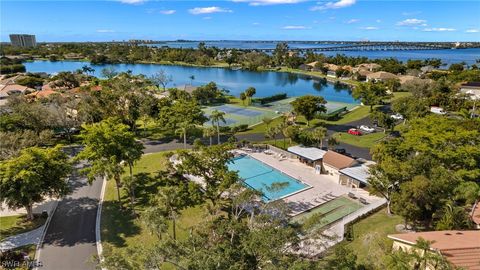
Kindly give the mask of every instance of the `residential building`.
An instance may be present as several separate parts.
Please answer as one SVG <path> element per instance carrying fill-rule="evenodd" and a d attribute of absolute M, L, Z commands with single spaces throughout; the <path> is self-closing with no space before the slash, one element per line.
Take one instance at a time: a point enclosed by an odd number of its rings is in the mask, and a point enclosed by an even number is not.
<path fill-rule="evenodd" d="M 356 160 L 351 157 L 337 153 L 337 152 L 329 150 L 323 157 L 322 161 L 324 173 L 329 174 L 334 176 L 334 178 L 339 180 L 340 176 L 340 170 L 344 169 L 345 168 L 353 166 L 359 164 Z"/>
<path fill-rule="evenodd" d="M 6 85 L 0 85 L 0 106 L 6 104 L 7 102 L 8 97 L 13 95 L 28 94 L 35 91 L 35 89 L 29 88 L 29 87 L 16 84 L 8 84 Z"/>
<path fill-rule="evenodd" d="M 388 235 L 388 238 L 393 239 L 393 249 L 396 250 L 401 249 L 404 251 L 410 251 L 415 248 L 416 241 L 421 238 L 431 242 L 430 248 L 430 252 L 437 253 L 441 255 L 454 266 L 462 269 L 473 270 L 480 270 L 480 230 L 470 230 L 468 231 L 441 231 L 419 232 L 398 234 Z M 436 269 L 432 266 L 427 266 L 427 269 Z"/>
<path fill-rule="evenodd" d="M 35 35 L 23 34 L 10 34 L 10 38 L 11 44 L 12 46 L 23 47 L 35 47 L 37 46 L 36 42 L 36 38 Z"/>
<path fill-rule="evenodd" d="M 373 72 L 381 68 L 381 65 L 374 63 L 363 63 L 357 66 L 358 68 L 367 70 L 371 72 Z"/>
<path fill-rule="evenodd" d="M 388 72 L 382 71 L 378 71 L 380 72 L 375 72 L 367 75 L 366 78 L 367 82 L 372 81 L 372 82 L 376 82 L 385 81 L 391 79 L 398 79 L 398 76 L 394 74 Z"/>

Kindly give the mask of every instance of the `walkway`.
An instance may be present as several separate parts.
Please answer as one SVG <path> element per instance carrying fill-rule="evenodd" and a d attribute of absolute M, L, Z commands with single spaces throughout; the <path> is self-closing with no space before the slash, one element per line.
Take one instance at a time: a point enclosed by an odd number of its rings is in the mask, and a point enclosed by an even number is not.
<path fill-rule="evenodd" d="M 23 246 L 33 244 L 38 244 L 41 238 L 45 225 L 40 226 L 40 227 L 30 231 L 20 234 L 8 237 L 1 242 L 0 243 L 0 251 L 4 251 L 17 248 Z"/>

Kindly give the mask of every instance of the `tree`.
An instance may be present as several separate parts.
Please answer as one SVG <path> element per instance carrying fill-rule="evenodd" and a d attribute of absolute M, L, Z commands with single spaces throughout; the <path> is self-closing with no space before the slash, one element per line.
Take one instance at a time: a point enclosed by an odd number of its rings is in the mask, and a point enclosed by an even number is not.
<path fill-rule="evenodd" d="M 204 196 L 211 201 L 214 206 L 218 200 L 219 200 L 223 192 L 230 188 L 230 186 L 238 182 L 238 176 L 236 172 L 233 172 L 228 169 L 227 164 L 233 157 L 232 153 L 228 152 L 229 148 L 223 145 L 214 145 L 216 146 L 202 148 L 196 151 L 187 151 L 179 153 L 179 159 L 182 162 L 177 166 L 177 170 L 182 174 L 186 174 L 201 177 L 205 184 L 204 191 Z"/>
<path fill-rule="evenodd" d="M 195 80 L 195 76 L 194 75 L 190 75 L 192 76 L 189 76 L 190 81 L 191 81 L 190 85 L 193 85 L 193 81 Z"/>
<path fill-rule="evenodd" d="M 352 96 L 356 99 L 360 99 L 364 106 L 365 105 L 370 106 L 370 112 L 374 111 L 373 110 L 373 106 L 381 103 L 384 98 L 388 96 L 385 87 L 380 84 L 376 83 L 369 82 L 367 83 L 362 83 L 355 87 L 352 92 Z"/>
<path fill-rule="evenodd" d="M 217 130 L 217 144 L 220 144 L 220 122 L 226 123 L 226 121 L 224 117 L 225 116 L 225 112 L 224 112 L 216 110 L 213 110 L 210 116 L 211 123 L 212 121 L 212 126 L 215 126 L 216 124 Z"/>
<path fill-rule="evenodd" d="M 335 147 L 335 146 L 339 145 L 339 143 L 337 139 L 335 137 L 331 136 L 330 136 L 327 141 L 328 145 L 329 150 L 330 149 L 334 149 Z"/>
<path fill-rule="evenodd" d="M 298 126 L 288 125 L 284 127 L 282 131 L 284 137 L 289 139 L 290 144 L 292 144 L 292 140 L 298 135 L 299 130 Z M 286 150 L 285 140 L 284 138 L 284 149 L 285 148 Z"/>
<path fill-rule="evenodd" d="M 86 65 L 82 66 L 82 72 L 86 74 L 90 74 L 89 73 L 93 75 L 93 74 L 95 71 L 95 69 L 90 66 Z"/>
<path fill-rule="evenodd" d="M 353 251 L 349 248 L 341 245 L 339 245 L 334 248 L 334 252 L 333 256 L 327 258 L 327 262 L 324 269 L 333 270 L 353 270 L 357 269 L 357 257 Z"/>
<path fill-rule="evenodd" d="M 87 125 L 83 125 L 83 130 L 80 137 L 85 147 L 77 156 L 76 160 L 85 160 L 89 161 L 91 166 L 84 169 L 90 182 L 94 180 L 96 176 L 100 176 L 112 177 L 115 181 L 117 189 L 117 197 L 120 202 L 120 196 L 121 176 L 123 172 L 123 167 L 122 162 L 125 162 L 129 168 L 129 174 L 133 179 L 133 168 L 134 162 L 142 156 L 143 145 L 135 139 L 134 133 L 130 132 L 128 126 L 120 123 L 117 118 L 109 118 L 98 123 Z"/>
<path fill-rule="evenodd" d="M 242 104 L 245 105 L 245 101 L 247 98 L 246 94 L 243 92 L 242 93 L 241 92 L 239 97 L 242 101 Z"/>
<path fill-rule="evenodd" d="M 470 229 L 472 226 L 470 217 L 468 213 L 464 207 L 457 206 L 451 201 L 444 205 L 443 209 L 439 211 L 440 212 L 436 214 L 442 217 L 436 221 L 435 226 L 435 230 L 455 230 Z"/>
<path fill-rule="evenodd" d="M 182 189 L 176 186 L 167 186 L 161 188 L 155 200 L 155 204 L 160 208 L 163 209 L 164 215 L 168 220 L 171 220 L 172 224 L 173 239 L 176 239 L 176 220 L 178 219 L 181 210 L 188 206 L 183 199 L 182 193 Z"/>
<path fill-rule="evenodd" d="M 192 128 L 192 126 L 189 122 L 185 121 L 184 121 L 180 123 L 179 127 L 176 131 L 183 139 L 184 149 L 188 148 L 187 147 L 187 133 L 190 128 Z"/>
<path fill-rule="evenodd" d="M 166 87 L 169 83 L 173 81 L 173 80 L 172 76 L 167 74 L 164 69 L 161 69 L 155 73 L 149 78 L 154 84 L 157 88 L 160 88 L 160 84 L 163 88 L 163 91 L 165 91 Z"/>
<path fill-rule="evenodd" d="M 111 79 L 118 75 L 118 72 L 112 67 L 107 67 L 101 70 L 101 75 L 106 78 L 109 79 Z"/>
<path fill-rule="evenodd" d="M 324 127 L 317 127 L 312 130 L 312 133 L 314 141 L 317 145 L 317 147 L 323 147 L 323 140 L 325 137 L 327 133 L 327 129 Z"/>
<path fill-rule="evenodd" d="M 212 146 L 212 138 L 216 133 L 216 132 L 215 128 L 211 127 L 208 127 L 203 129 L 203 135 L 206 139 L 208 136 L 209 140 L 209 145 Z"/>
<path fill-rule="evenodd" d="M 304 116 L 307 121 L 307 126 L 309 126 L 309 122 L 314 119 L 317 114 L 321 113 L 325 113 L 327 110 L 325 106 L 326 102 L 324 98 L 320 96 L 305 95 L 296 99 L 291 103 L 295 112 Z"/>
<path fill-rule="evenodd" d="M 245 90 L 245 94 L 248 99 L 248 104 L 250 105 L 252 102 L 251 97 L 252 99 L 252 96 L 256 94 L 256 89 L 254 87 L 250 87 Z"/>
<path fill-rule="evenodd" d="M 408 120 L 416 118 L 425 116 L 428 112 L 428 104 L 426 100 L 417 98 L 412 96 L 408 96 L 406 97 L 402 97 L 392 101 L 392 110 L 400 114 L 405 117 L 405 120 L 409 119 Z"/>
<path fill-rule="evenodd" d="M 288 52 L 289 48 L 288 43 L 284 42 L 281 42 L 277 43 L 276 47 L 273 53 L 273 58 L 274 56 L 275 63 L 277 66 L 281 66 L 284 62 L 286 57 L 288 56 Z"/>
<path fill-rule="evenodd" d="M 273 119 L 268 117 L 264 117 L 262 120 L 263 123 L 265 124 L 267 129 L 268 129 L 270 124 L 272 123 Z"/>
<path fill-rule="evenodd" d="M 69 188 L 65 179 L 71 170 L 71 166 L 68 159 L 67 155 L 61 151 L 61 146 L 56 146 L 58 147 L 45 149 L 34 147 L 23 149 L 17 157 L 11 158 L 0 163 L 0 201 L 5 201 L 10 208 L 14 208 L 25 207 L 27 214 L 27 219 L 31 220 L 34 218 L 32 208 L 34 203 L 42 202 L 46 196 L 60 197 L 67 194 Z"/>
<path fill-rule="evenodd" d="M 383 127 L 384 129 L 384 134 L 388 128 L 393 132 L 393 130 L 395 126 L 395 119 L 394 119 L 389 115 L 380 111 L 373 111 L 375 112 L 371 113 L 371 119 L 377 122 L 378 126 Z"/>

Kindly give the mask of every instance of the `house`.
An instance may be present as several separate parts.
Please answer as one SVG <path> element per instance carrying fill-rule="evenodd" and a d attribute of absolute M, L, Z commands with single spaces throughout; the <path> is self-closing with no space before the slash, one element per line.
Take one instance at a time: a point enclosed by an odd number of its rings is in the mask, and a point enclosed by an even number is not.
<path fill-rule="evenodd" d="M 419 232 L 398 234 L 388 235 L 388 238 L 393 239 L 393 249 L 396 250 L 401 249 L 405 251 L 411 250 L 420 238 L 432 242 L 430 246 L 430 252 L 442 254 L 441 255 L 454 266 L 459 268 L 473 270 L 480 270 L 480 230 L 470 230 L 468 231 L 441 231 Z M 432 265 L 426 269 L 435 269 Z"/>
<path fill-rule="evenodd" d="M 321 173 L 322 169 L 322 160 L 327 151 L 314 147 L 306 147 L 298 145 L 297 146 L 293 146 L 288 148 L 287 151 L 294 154 L 298 157 L 299 161 L 308 165 L 315 168 L 315 169 L 317 173 Z"/>
<path fill-rule="evenodd" d="M 6 85 L 0 85 L 0 106 L 5 105 L 7 102 L 8 97 L 13 95 L 28 94 L 35 91 L 35 89 L 29 88 L 29 87 L 16 84 L 8 84 Z"/>
<path fill-rule="evenodd" d="M 331 150 L 329 150 L 323 157 L 322 161 L 324 173 L 332 175 L 337 179 L 341 178 L 340 177 L 340 170 L 341 170 L 355 165 L 359 163 L 354 159 L 345 155 L 343 155 Z"/>
<path fill-rule="evenodd" d="M 469 83 L 462 84 L 460 88 L 460 92 L 464 94 L 469 95 L 472 100 L 479 100 L 480 98 L 480 82 L 467 82 Z"/>
<path fill-rule="evenodd" d="M 401 84 L 404 85 L 402 84 L 418 81 L 419 81 L 423 80 L 415 76 L 409 75 L 400 75 L 398 76 L 397 76 L 400 82 L 400 84 Z"/>
<path fill-rule="evenodd" d="M 381 68 L 381 65 L 374 63 L 362 63 L 357 66 L 358 68 L 367 70 L 371 72 L 373 72 Z"/>
<path fill-rule="evenodd" d="M 352 79 L 359 81 L 366 81 L 367 76 L 373 72 L 368 70 L 368 69 L 363 68 L 359 68 L 357 67 L 352 69 Z"/>
<path fill-rule="evenodd" d="M 367 75 L 366 77 L 366 81 L 369 82 L 369 81 L 376 82 L 380 82 L 385 81 L 391 79 L 398 79 L 398 76 L 394 74 L 388 72 L 382 71 L 378 71 L 380 72 L 375 72 Z"/>
<path fill-rule="evenodd" d="M 351 167 L 349 167 L 339 170 L 340 175 L 339 178 L 339 184 L 354 188 L 362 188 L 368 185 L 368 180 L 370 176 L 369 168 L 374 162 L 366 162 L 368 163 L 361 164 Z"/>
<path fill-rule="evenodd" d="M 43 90 L 41 91 L 37 91 L 27 95 L 28 98 L 38 99 L 39 98 L 47 98 L 52 95 L 56 94 L 60 94 L 61 96 L 61 93 L 53 90 Z"/>

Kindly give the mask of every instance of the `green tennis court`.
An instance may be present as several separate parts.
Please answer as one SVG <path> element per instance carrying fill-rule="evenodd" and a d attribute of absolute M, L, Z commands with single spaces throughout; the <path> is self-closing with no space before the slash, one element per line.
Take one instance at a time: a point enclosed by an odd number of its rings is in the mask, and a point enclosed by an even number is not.
<path fill-rule="evenodd" d="M 207 117 L 211 115 L 212 111 L 216 110 L 224 112 L 225 116 L 226 123 L 220 123 L 220 125 L 225 126 L 235 126 L 247 124 L 248 126 L 252 126 L 261 122 L 264 117 L 273 118 L 280 116 L 272 110 L 268 108 L 263 108 L 251 106 L 247 107 L 229 104 L 225 104 L 220 106 L 212 106 L 202 109 Z M 211 121 L 204 124 L 210 126 L 212 125 Z"/>

